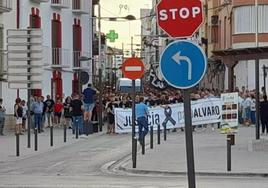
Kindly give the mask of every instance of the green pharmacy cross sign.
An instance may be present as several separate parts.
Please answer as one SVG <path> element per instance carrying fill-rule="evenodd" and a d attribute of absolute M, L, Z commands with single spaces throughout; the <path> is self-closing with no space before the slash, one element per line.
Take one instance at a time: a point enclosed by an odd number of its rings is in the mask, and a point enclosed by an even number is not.
<path fill-rule="evenodd" d="M 115 30 L 110 30 L 110 31 L 107 35 L 106 33 L 106 37 L 111 41 L 109 42 L 115 42 L 115 39 L 118 39 L 118 33 L 115 33 Z"/>

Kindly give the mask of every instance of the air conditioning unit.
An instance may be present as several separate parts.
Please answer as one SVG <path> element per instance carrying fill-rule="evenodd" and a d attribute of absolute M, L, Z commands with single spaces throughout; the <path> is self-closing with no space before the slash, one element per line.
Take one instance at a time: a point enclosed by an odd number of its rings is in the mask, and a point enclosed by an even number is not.
<path fill-rule="evenodd" d="M 219 16 L 217 15 L 212 15 L 211 18 L 211 25 L 214 26 L 218 26 L 219 18 Z"/>

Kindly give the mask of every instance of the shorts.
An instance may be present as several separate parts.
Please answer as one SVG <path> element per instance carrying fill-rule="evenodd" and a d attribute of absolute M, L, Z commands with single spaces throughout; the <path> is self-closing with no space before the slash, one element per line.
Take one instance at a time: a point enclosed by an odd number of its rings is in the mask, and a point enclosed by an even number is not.
<path fill-rule="evenodd" d="M 60 112 L 54 112 L 54 116 L 61 118 L 62 113 Z"/>
<path fill-rule="evenodd" d="M 84 108 L 85 112 L 92 112 L 95 105 L 94 103 L 84 103 Z"/>
<path fill-rule="evenodd" d="M 21 124 L 22 124 L 22 118 L 20 117 L 18 118 L 16 118 L 16 125 Z"/>

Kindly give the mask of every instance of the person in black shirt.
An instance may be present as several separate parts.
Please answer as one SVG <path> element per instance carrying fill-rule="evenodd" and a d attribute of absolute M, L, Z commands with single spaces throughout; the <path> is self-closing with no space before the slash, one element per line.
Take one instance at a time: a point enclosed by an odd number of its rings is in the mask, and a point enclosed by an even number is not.
<path fill-rule="evenodd" d="M 47 95 L 47 99 L 44 103 L 46 104 L 43 106 L 46 106 L 46 114 L 48 125 L 49 128 L 51 126 L 52 116 L 54 105 L 55 104 L 54 100 L 50 98 L 50 95 Z"/>
<path fill-rule="evenodd" d="M 121 108 L 131 108 L 131 104 L 130 101 L 127 100 L 125 96 L 124 98 L 123 96 L 122 101 L 120 101 L 119 106 Z"/>
<path fill-rule="evenodd" d="M 70 96 L 68 96 L 65 100 L 64 105 L 63 103 L 64 107 L 64 114 L 65 122 L 64 122 L 66 126 L 67 124 L 68 128 L 72 128 L 71 123 L 71 119 L 72 117 L 70 111 L 70 105 L 72 100 Z"/>
<path fill-rule="evenodd" d="M 265 133 L 265 129 L 266 129 L 266 134 L 268 134 L 268 106 L 267 95 L 263 95 L 263 100 L 264 101 L 260 102 L 260 113 L 262 128 L 262 134 L 264 134 Z"/>
<path fill-rule="evenodd" d="M 22 121 L 23 113 L 23 109 L 21 105 L 21 100 L 22 99 L 18 98 L 15 100 L 14 111 L 14 115 L 16 118 L 16 134 L 18 134 L 23 135 L 22 130 Z"/>
<path fill-rule="evenodd" d="M 155 101 L 153 99 L 151 95 L 149 95 L 148 99 L 145 100 L 145 104 L 150 107 L 153 107 L 155 105 Z"/>
<path fill-rule="evenodd" d="M 108 123 L 108 127 L 107 134 L 110 134 L 115 133 L 115 116 L 114 112 L 115 108 L 118 108 L 118 104 L 115 102 L 115 98 L 113 97 L 111 97 L 109 102 L 108 103 L 106 111 L 107 111 Z"/>
<path fill-rule="evenodd" d="M 78 131 L 79 135 L 82 135 L 83 133 L 83 104 L 81 100 L 80 99 L 78 94 L 74 94 L 73 97 L 73 99 L 70 104 L 70 111 L 73 118 L 73 134 L 75 134 L 76 127 L 78 127 Z"/>

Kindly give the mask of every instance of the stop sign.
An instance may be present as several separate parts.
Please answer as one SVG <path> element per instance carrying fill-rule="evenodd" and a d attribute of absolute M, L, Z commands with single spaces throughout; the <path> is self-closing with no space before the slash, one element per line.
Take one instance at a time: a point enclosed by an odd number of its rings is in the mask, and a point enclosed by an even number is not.
<path fill-rule="evenodd" d="M 125 78 L 128 78 L 134 80 L 138 79 L 142 77 L 144 73 L 144 65 L 142 61 L 138 58 L 129 58 L 123 63 L 122 67 L 122 71 L 124 75 Z"/>
<path fill-rule="evenodd" d="M 202 2 L 199 0 L 162 0 L 157 4 L 156 9 L 157 21 L 160 28 L 166 32 L 170 37 L 179 38 L 184 38 L 191 37 L 199 28 L 202 25 L 203 21 L 203 13 Z"/>

